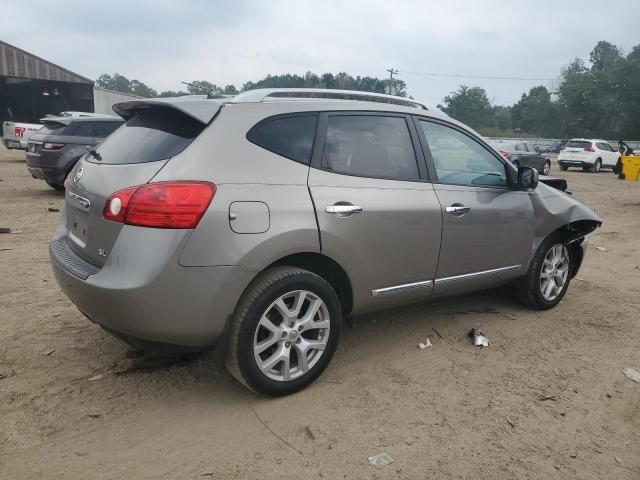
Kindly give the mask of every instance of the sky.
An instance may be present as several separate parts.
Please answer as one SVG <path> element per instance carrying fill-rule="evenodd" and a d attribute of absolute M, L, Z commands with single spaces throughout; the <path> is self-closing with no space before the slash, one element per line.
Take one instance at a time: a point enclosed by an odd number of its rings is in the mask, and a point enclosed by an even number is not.
<path fill-rule="evenodd" d="M 607 40 L 627 52 L 640 41 L 640 0 L 577 1 L 519 0 L 377 0 L 355 1 L 257 0 L 112 0 L 100 3 L 84 0 L 0 0 L 0 39 L 93 80 L 101 74 L 118 72 L 130 79 L 138 79 L 158 91 L 184 89 L 181 81 L 206 80 L 221 86 L 259 80 L 268 74 L 346 72 L 353 75 L 387 77 L 389 68 L 395 68 L 407 85 L 410 96 L 434 106 L 462 84 L 483 87 L 494 104 L 511 105 L 533 86 L 543 84 L 552 88 L 563 66 L 578 56 L 586 59 L 598 40 Z M 543 80 L 506 80 L 432 75 L 444 74 L 526 78 Z"/>

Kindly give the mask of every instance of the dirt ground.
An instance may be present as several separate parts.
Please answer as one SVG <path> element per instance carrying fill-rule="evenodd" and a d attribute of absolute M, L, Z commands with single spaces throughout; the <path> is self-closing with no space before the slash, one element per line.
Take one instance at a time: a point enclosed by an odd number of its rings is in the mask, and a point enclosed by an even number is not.
<path fill-rule="evenodd" d="M 172 357 L 127 358 L 127 347 L 84 318 L 58 290 L 49 265 L 47 243 L 57 222 L 64 196 L 26 174 L 23 152 L 0 150 L 0 227 L 10 227 L 13 233 L 0 235 L 0 478 L 5 479 L 287 479 L 292 478 L 415 479 L 431 478 L 500 479 L 525 478 L 640 479 L 640 385 L 623 376 L 624 367 L 640 368 L 640 183 L 621 182 L 611 173 L 558 172 L 556 164 L 551 173 L 568 179 L 570 190 L 604 217 L 604 226 L 592 235 L 584 265 L 561 305 L 548 312 L 527 311 L 502 293 L 493 291 L 417 305 L 356 319 L 345 327 L 338 352 L 321 379 L 305 391 L 283 399 L 260 398 L 239 385 L 222 368 L 215 352 L 194 358 Z M 486 350 L 471 345 L 465 333 L 479 321 L 492 343 Z M 381 469 L 368 465 L 368 456 L 387 452 L 395 462 Z M 416 346 L 428 337 L 434 345 L 423 351 Z"/>

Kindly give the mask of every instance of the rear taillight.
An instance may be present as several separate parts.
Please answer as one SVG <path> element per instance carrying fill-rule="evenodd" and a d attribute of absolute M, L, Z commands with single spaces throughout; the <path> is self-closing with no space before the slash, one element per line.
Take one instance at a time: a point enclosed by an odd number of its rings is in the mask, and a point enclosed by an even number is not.
<path fill-rule="evenodd" d="M 196 227 L 214 197 L 216 190 L 215 184 L 207 182 L 184 181 L 160 182 L 131 187 L 117 192 L 110 196 L 103 209 L 103 217 L 108 220 L 126 224 L 147 227 L 162 228 L 191 229 Z"/>
<path fill-rule="evenodd" d="M 503 156 L 507 158 L 509 157 L 509 153 L 505 151 L 501 150 L 498 152 Z"/>
<path fill-rule="evenodd" d="M 43 146 L 44 149 L 48 149 L 55 150 L 60 149 L 66 146 L 66 144 L 62 143 L 44 143 Z"/>
<path fill-rule="evenodd" d="M 595 151 L 593 147 L 590 146 L 585 148 L 584 147 L 584 151 L 591 152 L 595 152 Z"/>

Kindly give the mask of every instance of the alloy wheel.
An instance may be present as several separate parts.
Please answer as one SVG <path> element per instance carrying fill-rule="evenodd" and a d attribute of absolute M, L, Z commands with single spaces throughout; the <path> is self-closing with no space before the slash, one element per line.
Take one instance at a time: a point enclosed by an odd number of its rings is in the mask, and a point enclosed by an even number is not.
<path fill-rule="evenodd" d="M 259 369 L 268 378 L 278 381 L 289 381 L 301 377 L 316 365 L 322 356 L 329 340 L 330 326 L 330 318 L 328 308 L 320 297 L 310 291 L 299 290 L 286 293 L 277 298 L 265 311 L 261 317 L 254 335 L 253 348 L 254 358 Z"/>
<path fill-rule="evenodd" d="M 546 162 L 544 165 L 543 170 L 543 175 L 548 175 L 551 167 L 550 162 Z"/>
<path fill-rule="evenodd" d="M 548 301 L 553 301 L 561 294 L 567 282 L 569 272 L 570 260 L 568 249 L 564 244 L 559 243 L 551 247 L 544 259 L 540 275 L 540 280 L 539 284 L 541 293 L 544 299 Z"/>

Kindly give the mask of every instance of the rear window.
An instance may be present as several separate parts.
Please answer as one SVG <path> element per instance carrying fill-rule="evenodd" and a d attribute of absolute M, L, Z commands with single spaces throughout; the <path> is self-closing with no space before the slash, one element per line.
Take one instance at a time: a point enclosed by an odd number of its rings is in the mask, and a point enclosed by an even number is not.
<path fill-rule="evenodd" d="M 58 135 L 62 133 L 65 128 L 64 124 L 57 122 L 44 122 L 43 126 L 38 130 L 38 133 L 49 135 Z"/>
<path fill-rule="evenodd" d="M 247 139 L 251 142 L 274 153 L 304 164 L 309 164 L 312 152 L 316 130 L 317 119 L 316 115 L 296 115 L 291 116 L 268 119 L 259 123 L 248 132 Z"/>
<path fill-rule="evenodd" d="M 592 146 L 590 141 L 568 141 L 566 145 L 567 148 L 587 148 Z"/>
<path fill-rule="evenodd" d="M 116 129 L 98 149 L 102 157 L 101 163 L 110 164 L 130 164 L 151 162 L 170 158 L 182 152 L 204 129 L 205 125 L 187 115 L 175 110 L 167 108 L 151 108 L 136 111 L 132 118 L 126 121 L 123 128 Z"/>

